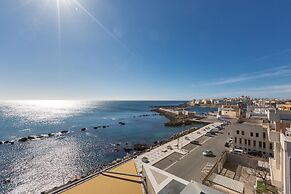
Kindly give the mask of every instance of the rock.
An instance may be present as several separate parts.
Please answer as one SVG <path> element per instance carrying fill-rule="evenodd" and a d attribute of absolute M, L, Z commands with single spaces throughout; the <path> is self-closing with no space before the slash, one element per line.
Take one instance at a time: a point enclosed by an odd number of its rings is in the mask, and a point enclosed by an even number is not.
<path fill-rule="evenodd" d="M 11 180 L 7 178 L 8 179 L 4 179 L 3 182 L 3 184 L 7 184 L 11 182 Z"/>
<path fill-rule="evenodd" d="M 134 146 L 134 150 L 139 151 L 143 151 L 149 148 L 148 147 L 146 144 L 135 144 Z"/>
<path fill-rule="evenodd" d="M 125 125 L 125 123 L 123 122 L 119 122 L 120 125 Z"/>
<path fill-rule="evenodd" d="M 119 149 L 118 148 L 114 148 L 114 152 L 119 152 Z"/>
<path fill-rule="evenodd" d="M 124 147 L 124 151 L 127 152 L 132 151 L 132 147 L 131 149 L 129 146 L 125 146 L 127 147 Z"/>
<path fill-rule="evenodd" d="M 27 139 L 32 140 L 36 138 L 33 136 L 28 136 Z"/>
<path fill-rule="evenodd" d="M 116 161 L 116 163 L 118 163 L 122 161 L 122 159 L 118 158 L 114 161 Z"/>
<path fill-rule="evenodd" d="M 48 136 L 51 137 L 55 135 L 54 133 L 48 133 Z"/>
<path fill-rule="evenodd" d="M 81 131 L 86 131 L 88 129 L 86 128 L 82 128 Z"/>
<path fill-rule="evenodd" d="M 9 143 L 12 145 L 15 143 L 12 141 Z"/>
<path fill-rule="evenodd" d="M 102 126 L 102 128 L 106 128 L 108 126 L 103 125 L 105 126 Z"/>
<path fill-rule="evenodd" d="M 101 126 L 97 126 L 92 128 L 97 129 L 101 128 Z"/>
<path fill-rule="evenodd" d="M 0 145 L 3 144 L 5 143 L 2 141 L 0 141 Z"/>
<path fill-rule="evenodd" d="M 17 141 L 21 142 L 24 142 L 28 140 L 28 138 L 26 137 L 22 137 L 24 138 L 21 138 Z"/>
<path fill-rule="evenodd" d="M 62 134 L 68 133 L 70 131 L 66 130 L 61 131 Z"/>
<path fill-rule="evenodd" d="M 4 144 L 9 144 L 11 142 L 7 140 L 8 141 L 4 141 Z"/>
<path fill-rule="evenodd" d="M 43 138 L 45 136 L 41 135 L 39 135 L 35 138 Z"/>

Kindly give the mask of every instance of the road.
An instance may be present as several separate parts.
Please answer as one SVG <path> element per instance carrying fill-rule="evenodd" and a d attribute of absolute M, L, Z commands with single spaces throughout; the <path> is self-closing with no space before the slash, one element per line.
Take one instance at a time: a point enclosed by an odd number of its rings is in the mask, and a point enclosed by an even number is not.
<path fill-rule="evenodd" d="M 225 141 L 231 137 L 228 135 L 229 127 L 228 126 L 220 132 L 223 132 L 212 137 L 204 138 L 199 141 L 203 145 L 193 146 L 193 147 L 192 151 L 178 160 L 175 160 L 175 162 L 169 165 L 168 161 L 163 163 L 168 165 L 169 166 L 164 166 L 160 165 L 156 166 L 170 173 L 175 175 L 188 181 L 193 180 L 199 182 L 201 182 L 201 171 L 207 163 L 214 163 L 225 149 L 224 145 Z M 207 157 L 202 155 L 202 152 L 209 149 L 213 151 L 213 152 L 215 156 L 211 157 Z"/>

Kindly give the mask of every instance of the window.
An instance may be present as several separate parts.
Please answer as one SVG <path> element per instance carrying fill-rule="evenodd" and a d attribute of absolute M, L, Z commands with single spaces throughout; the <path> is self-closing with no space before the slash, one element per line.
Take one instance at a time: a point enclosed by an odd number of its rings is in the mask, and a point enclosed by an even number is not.
<path fill-rule="evenodd" d="M 240 137 L 239 139 L 239 143 L 241 144 L 242 143 L 242 139 Z"/>
<path fill-rule="evenodd" d="M 259 148 L 263 147 L 262 146 L 262 142 L 260 140 L 259 142 Z"/>
<path fill-rule="evenodd" d="M 237 143 L 237 138 L 235 136 L 235 143 Z"/>
<path fill-rule="evenodd" d="M 254 148 L 256 145 L 256 141 L 254 139 L 253 144 Z"/>
<path fill-rule="evenodd" d="M 245 145 L 247 145 L 247 139 L 245 139 Z"/>
<path fill-rule="evenodd" d="M 273 150 L 273 144 L 271 142 L 269 146 L 271 150 L 272 148 Z"/>
<path fill-rule="evenodd" d="M 242 135 L 244 135 L 244 131 L 242 131 Z"/>
<path fill-rule="evenodd" d="M 266 144 L 267 143 L 263 142 L 263 148 L 266 148 Z"/>
<path fill-rule="evenodd" d="M 248 144 L 250 147 L 251 142 L 252 141 L 248 140 Z"/>
<path fill-rule="evenodd" d="M 259 133 L 256 133 L 256 137 L 259 137 Z"/>
<path fill-rule="evenodd" d="M 239 134 L 239 130 L 237 130 L 236 133 Z"/>
<path fill-rule="evenodd" d="M 250 132 L 250 136 L 253 137 L 253 132 Z"/>
<path fill-rule="evenodd" d="M 267 133 L 263 132 L 263 138 L 266 138 L 266 134 Z"/>

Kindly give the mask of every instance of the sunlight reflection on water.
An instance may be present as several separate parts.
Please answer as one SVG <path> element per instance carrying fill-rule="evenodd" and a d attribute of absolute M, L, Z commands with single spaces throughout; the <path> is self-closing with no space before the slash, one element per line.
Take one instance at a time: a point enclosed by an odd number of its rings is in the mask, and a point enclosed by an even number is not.
<path fill-rule="evenodd" d="M 5 105 L 5 109 L 1 111 L 4 111 L 3 117 L 11 117 L 19 119 L 20 122 L 25 123 L 35 122 L 48 123 L 59 123 L 68 117 L 72 117 L 76 115 L 84 112 L 91 108 L 92 108 L 92 103 L 88 101 L 81 101 L 59 100 L 24 100 L 20 101 L 8 101 Z"/>
<path fill-rule="evenodd" d="M 40 191 L 50 189 L 52 184 L 55 185 L 59 185 L 69 180 L 69 178 L 75 178 L 71 176 L 82 175 L 76 170 L 78 165 L 82 164 L 77 164 L 76 159 L 80 158 L 81 149 L 77 142 L 71 139 L 67 139 L 63 141 L 59 141 L 54 139 L 44 140 L 40 145 L 38 142 L 31 142 L 25 145 L 21 153 L 21 158 L 19 155 L 9 164 L 8 169 L 10 169 L 11 173 L 10 177 L 12 177 L 12 183 L 11 188 L 15 188 L 10 193 L 20 193 L 35 192 L 34 188 Z M 79 169 L 82 166 L 78 166 Z"/>

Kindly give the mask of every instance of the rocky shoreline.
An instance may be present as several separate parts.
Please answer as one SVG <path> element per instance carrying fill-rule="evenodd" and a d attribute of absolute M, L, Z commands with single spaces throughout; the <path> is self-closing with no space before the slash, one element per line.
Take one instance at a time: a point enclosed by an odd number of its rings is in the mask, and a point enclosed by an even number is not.
<path fill-rule="evenodd" d="M 159 114 L 164 116 L 170 121 L 167 121 L 164 125 L 168 127 L 172 127 L 181 126 L 191 125 L 198 122 L 200 121 L 196 121 L 190 120 L 196 118 L 196 119 L 200 119 L 203 117 L 199 116 L 197 116 L 190 114 L 192 115 L 176 115 L 176 114 L 165 111 L 159 107 L 156 108 L 152 109 L 152 111 L 159 113 Z M 173 109 L 173 107 L 163 107 L 161 108 L 166 108 Z M 177 107 L 174 108 L 177 109 Z"/>
<path fill-rule="evenodd" d="M 167 139 L 161 141 L 157 141 L 153 142 L 154 143 L 150 145 L 144 144 L 134 144 L 134 146 L 124 157 L 120 158 L 118 158 L 108 163 L 101 163 L 97 165 L 95 170 L 91 172 L 88 172 L 87 174 L 75 179 L 69 180 L 65 185 L 57 186 L 48 191 L 42 192 L 41 191 L 42 194 L 49 193 L 61 187 L 66 185 L 71 184 L 87 177 L 90 176 L 98 175 L 105 171 L 105 170 L 113 168 L 115 166 L 125 162 L 131 159 L 133 159 L 142 154 L 146 152 L 148 152 L 162 145 L 174 140 L 191 133 L 197 130 L 199 128 L 193 127 L 187 129 L 177 133 L 173 135 Z M 117 142 L 116 146 L 120 146 L 119 142 L 118 144 Z"/>
<path fill-rule="evenodd" d="M 0 145 L 6 145 L 8 144 L 13 145 L 17 142 L 23 142 L 40 140 L 48 138 L 62 136 L 66 134 L 72 133 L 75 131 L 65 130 L 60 130 L 62 131 L 55 132 L 51 132 L 46 134 L 30 135 L 22 137 L 19 137 L 15 139 L 11 140 L 0 140 Z M 136 115 L 132 117 L 134 118 L 143 117 L 156 116 L 160 114 L 154 113 L 152 114 L 148 114 Z M 110 125 L 98 125 L 92 128 L 96 130 L 99 129 L 105 129 L 110 127 Z M 79 130 L 82 132 L 84 132 L 90 130 L 90 128 L 84 127 Z M 121 121 L 119 121 L 116 125 L 122 126 L 126 125 L 126 123 Z M 131 148 L 130 150 L 132 150 Z"/>

